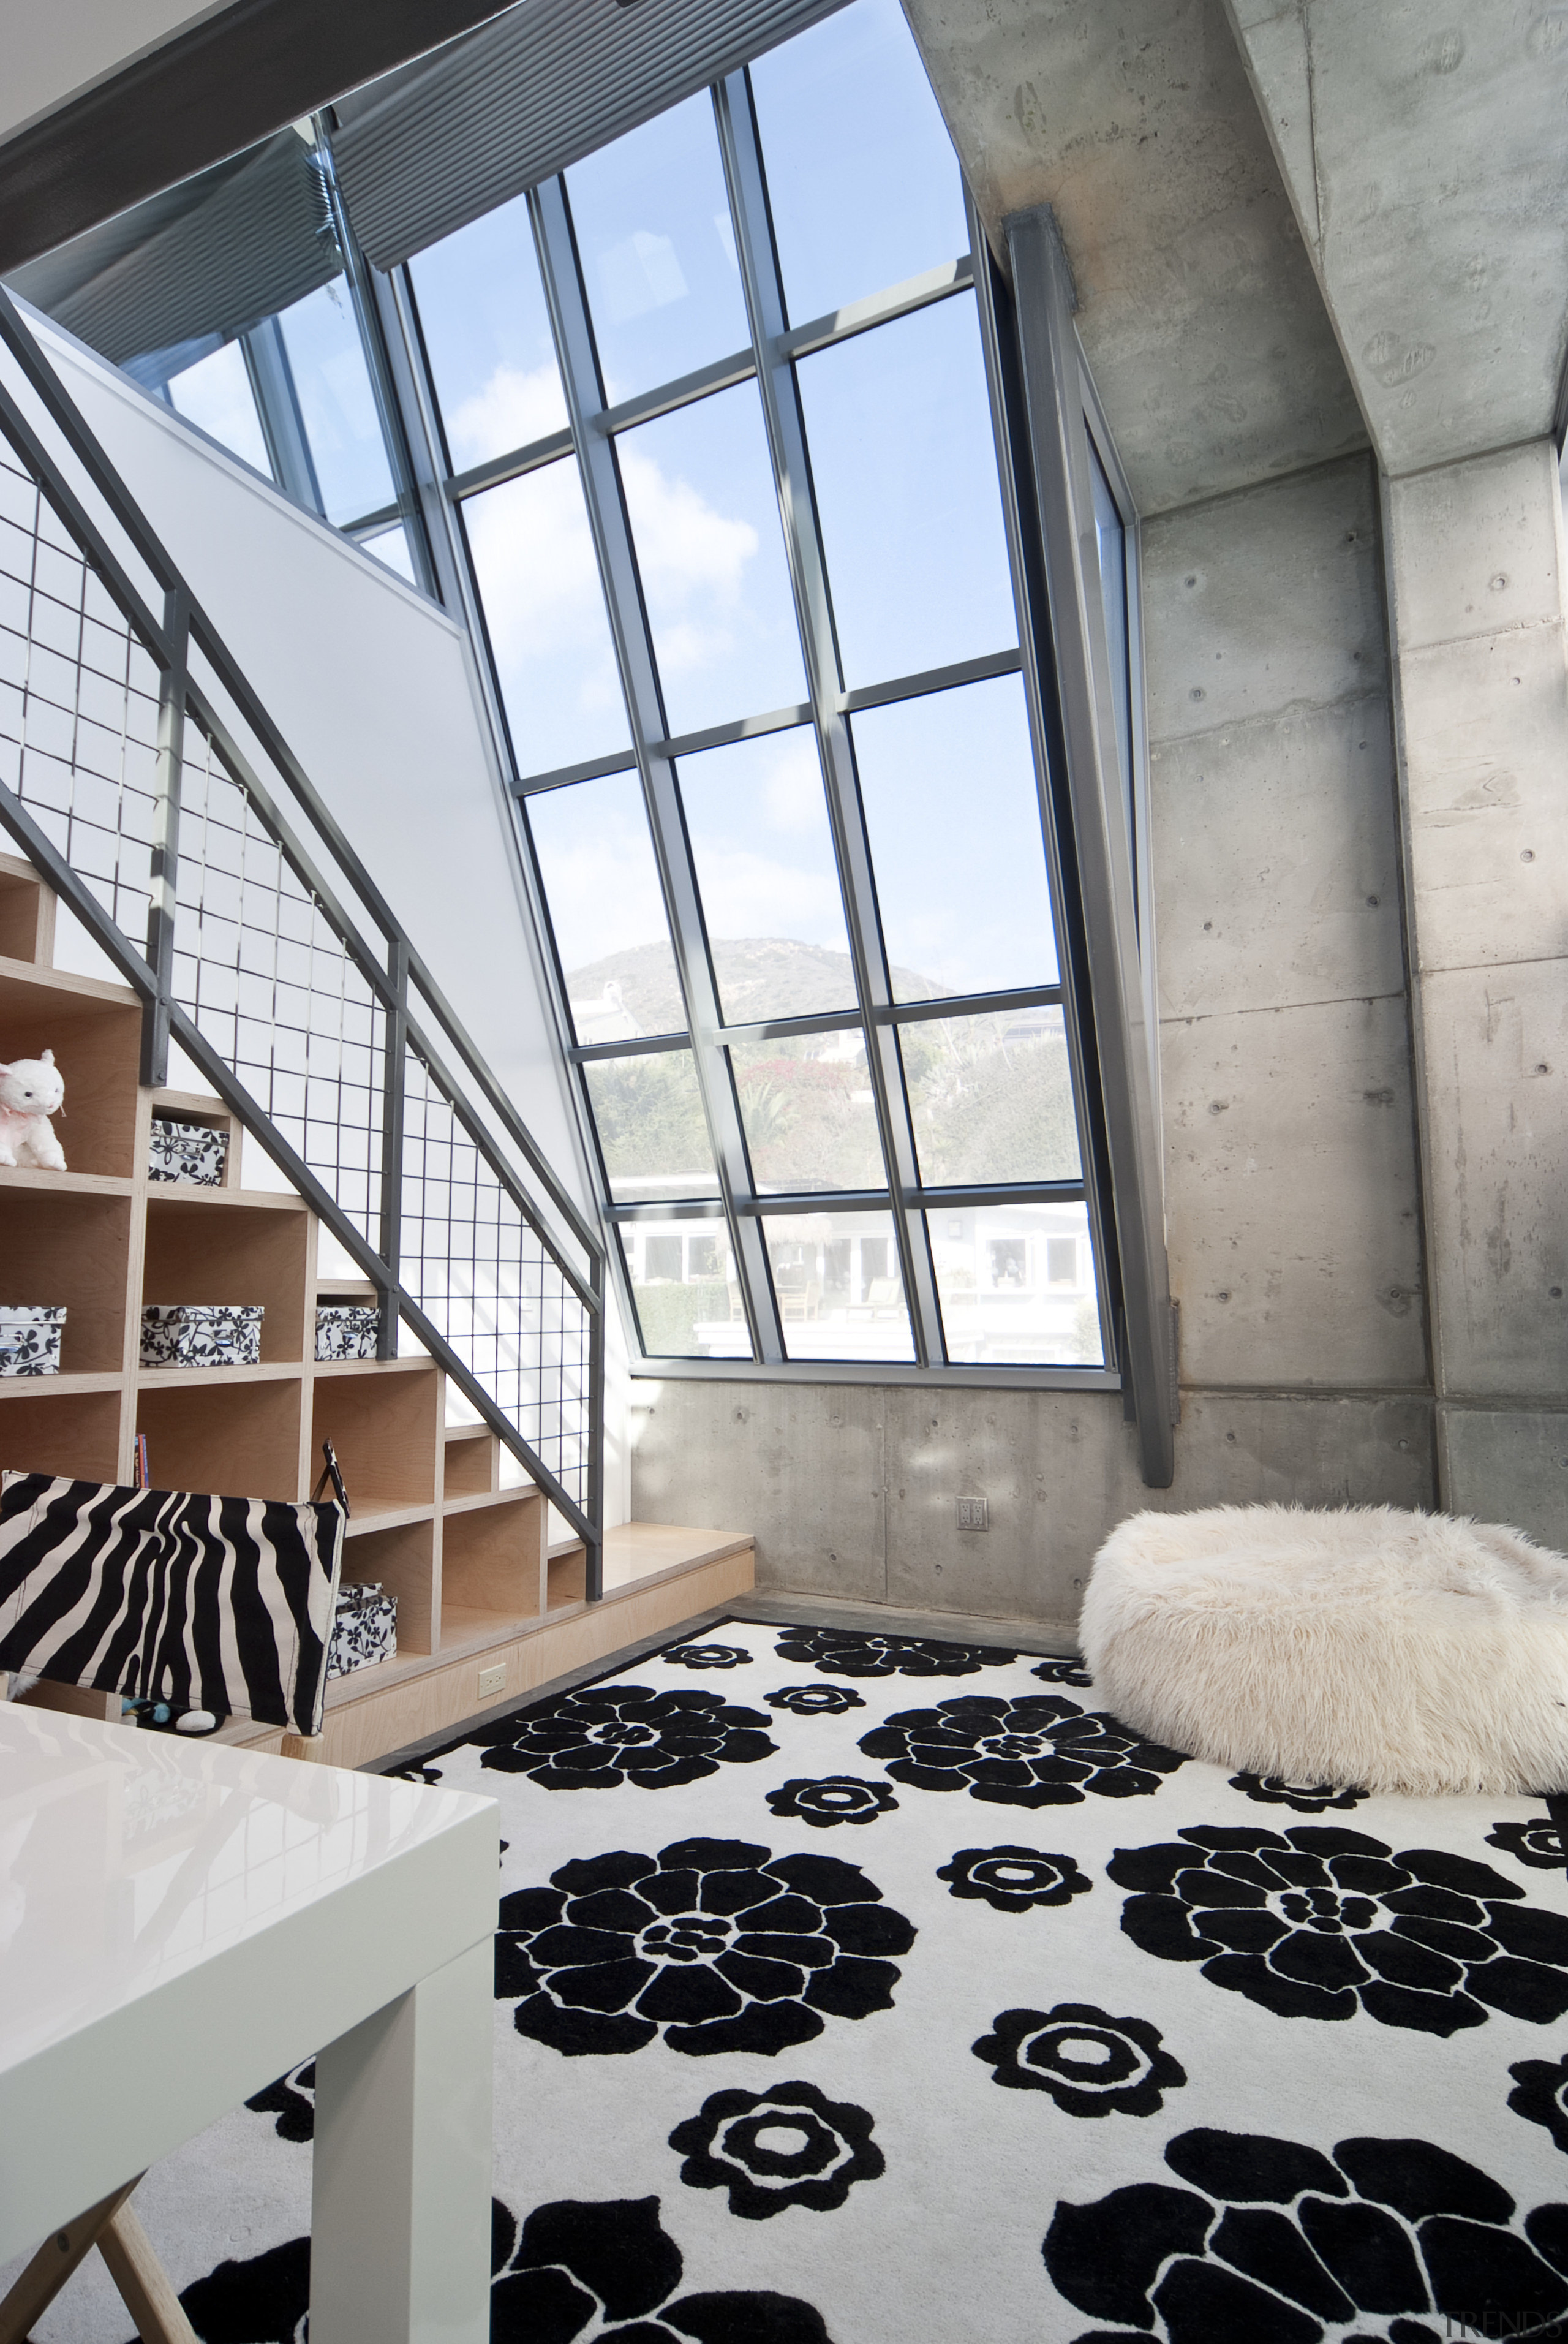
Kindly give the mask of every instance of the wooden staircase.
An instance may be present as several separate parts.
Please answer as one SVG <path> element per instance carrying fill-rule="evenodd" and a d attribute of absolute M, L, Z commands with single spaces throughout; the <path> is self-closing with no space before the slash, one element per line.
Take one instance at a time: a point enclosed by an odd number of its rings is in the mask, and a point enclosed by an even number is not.
<path fill-rule="evenodd" d="M 548 1545 L 548 1500 L 487 1424 L 447 1420 L 470 1414 L 429 1354 L 327 1364 L 314 1359 L 317 1295 L 356 1291 L 354 1280 L 321 1273 L 321 1226 L 302 1197 L 276 1182 L 246 1188 L 240 1122 L 215 1094 L 148 1090 L 137 1084 L 142 1009 L 130 987 L 55 968 L 55 899 L 28 864 L 0 855 L 0 1063 L 53 1047 L 65 1080 L 65 1174 L 0 1167 L 0 1303 L 65 1303 L 67 1312 L 59 1374 L 0 1379 L 0 1468 L 129 1483 L 138 1432 L 146 1434 L 153 1486 L 300 1499 L 311 1494 L 324 1439 L 333 1440 L 353 1502 L 342 1577 L 382 1582 L 398 1600 L 397 1656 L 329 1682 L 322 1755 L 330 1763 L 358 1766 L 527 1695 L 533 1688 L 742 1595 L 755 1583 L 749 1535 L 634 1524 L 607 1533 L 604 1600 L 587 1602 L 582 1544 Z M 144 1369 L 138 1359 L 142 1304 L 200 1301 L 265 1304 L 259 1366 Z M 155 1110 L 223 1128 L 230 1142 L 222 1187 L 148 1182 L 148 1133 Z M 25 1698 L 117 1719 L 119 1698 L 40 1684 Z M 225 1741 L 277 1750 L 281 1730 L 235 1720 L 221 1730 Z"/>

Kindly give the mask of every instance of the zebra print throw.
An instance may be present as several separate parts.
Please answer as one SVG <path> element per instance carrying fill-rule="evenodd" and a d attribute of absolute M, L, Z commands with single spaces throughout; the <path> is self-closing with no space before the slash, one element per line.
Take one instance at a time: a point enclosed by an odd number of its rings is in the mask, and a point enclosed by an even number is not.
<path fill-rule="evenodd" d="M 338 1506 L 131 1489 L 36 1474 L 8 1473 L 0 1478 L 0 1670 L 30 1670 L 53 1680 L 283 1726 L 304 1736 L 319 1732 L 344 1533 L 344 1515 Z"/>

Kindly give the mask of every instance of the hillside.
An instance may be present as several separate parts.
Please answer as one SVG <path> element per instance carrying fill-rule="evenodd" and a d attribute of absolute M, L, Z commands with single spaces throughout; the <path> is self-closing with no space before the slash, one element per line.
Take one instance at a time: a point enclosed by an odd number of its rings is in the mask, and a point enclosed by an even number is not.
<path fill-rule="evenodd" d="M 849 955 L 785 939 L 719 939 L 713 945 L 724 1017 L 730 1024 L 855 1010 L 855 992 Z M 607 984 L 619 985 L 623 1007 L 643 1035 L 682 1030 L 685 1022 L 672 955 L 663 943 L 630 946 L 568 974 L 568 997 L 580 1003 L 601 999 Z M 940 987 L 914 971 L 899 968 L 893 974 L 898 998 L 924 1001 L 937 997 Z"/>

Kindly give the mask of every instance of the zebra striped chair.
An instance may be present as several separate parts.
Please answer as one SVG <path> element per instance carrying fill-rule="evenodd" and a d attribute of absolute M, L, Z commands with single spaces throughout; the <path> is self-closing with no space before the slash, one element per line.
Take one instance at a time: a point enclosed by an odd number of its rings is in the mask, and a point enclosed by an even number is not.
<path fill-rule="evenodd" d="M 36 1474 L 8 1473 L 0 1479 L 0 1671 L 29 1671 L 52 1682 L 282 1726 L 293 1754 L 318 1755 L 327 1663 L 337 1591 L 346 1517 L 340 1506 L 131 1489 Z"/>

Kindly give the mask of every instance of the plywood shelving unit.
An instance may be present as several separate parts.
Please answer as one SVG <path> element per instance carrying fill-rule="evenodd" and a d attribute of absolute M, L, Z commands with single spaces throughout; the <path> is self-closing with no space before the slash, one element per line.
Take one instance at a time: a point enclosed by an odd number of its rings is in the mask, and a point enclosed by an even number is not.
<path fill-rule="evenodd" d="M 138 1087 L 141 1008 L 131 989 L 52 967 L 55 900 L 26 864 L 0 855 L 0 1063 L 52 1048 L 65 1080 L 65 1115 L 55 1123 L 70 1169 L 65 1174 L 0 1167 L 0 1302 L 66 1305 L 60 1373 L 45 1378 L 0 1378 L 0 1468 L 131 1482 L 136 1433 L 146 1434 L 153 1487 L 306 1499 L 319 1474 L 323 1439 L 333 1441 L 351 1501 L 342 1580 L 382 1582 L 398 1601 L 397 1658 L 331 1682 L 327 1692 L 327 1757 L 360 1763 L 739 1592 L 753 1583 L 749 1541 L 716 1551 L 714 1533 L 697 1532 L 691 1569 L 670 1568 L 669 1532 L 649 1566 L 658 1583 L 587 1607 L 581 1547 L 548 1551 L 548 1503 L 534 1485 L 504 1486 L 512 1460 L 486 1425 L 447 1423 L 447 1378 L 427 1355 L 381 1361 L 317 1363 L 314 1335 L 317 1297 L 371 1296 L 364 1282 L 318 1274 L 318 1221 L 297 1195 L 244 1187 L 243 1129 L 215 1097 Z M 138 1360 L 143 1303 L 264 1304 L 259 1366 L 144 1369 Z M 155 1110 L 226 1129 L 230 1147 L 222 1187 L 149 1182 L 147 1142 Z M 277 1745 L 276 1730 L 233 1724 L 225 1738 Z M 521 1641 L 539 1642 L 522 1662 Z"/>

